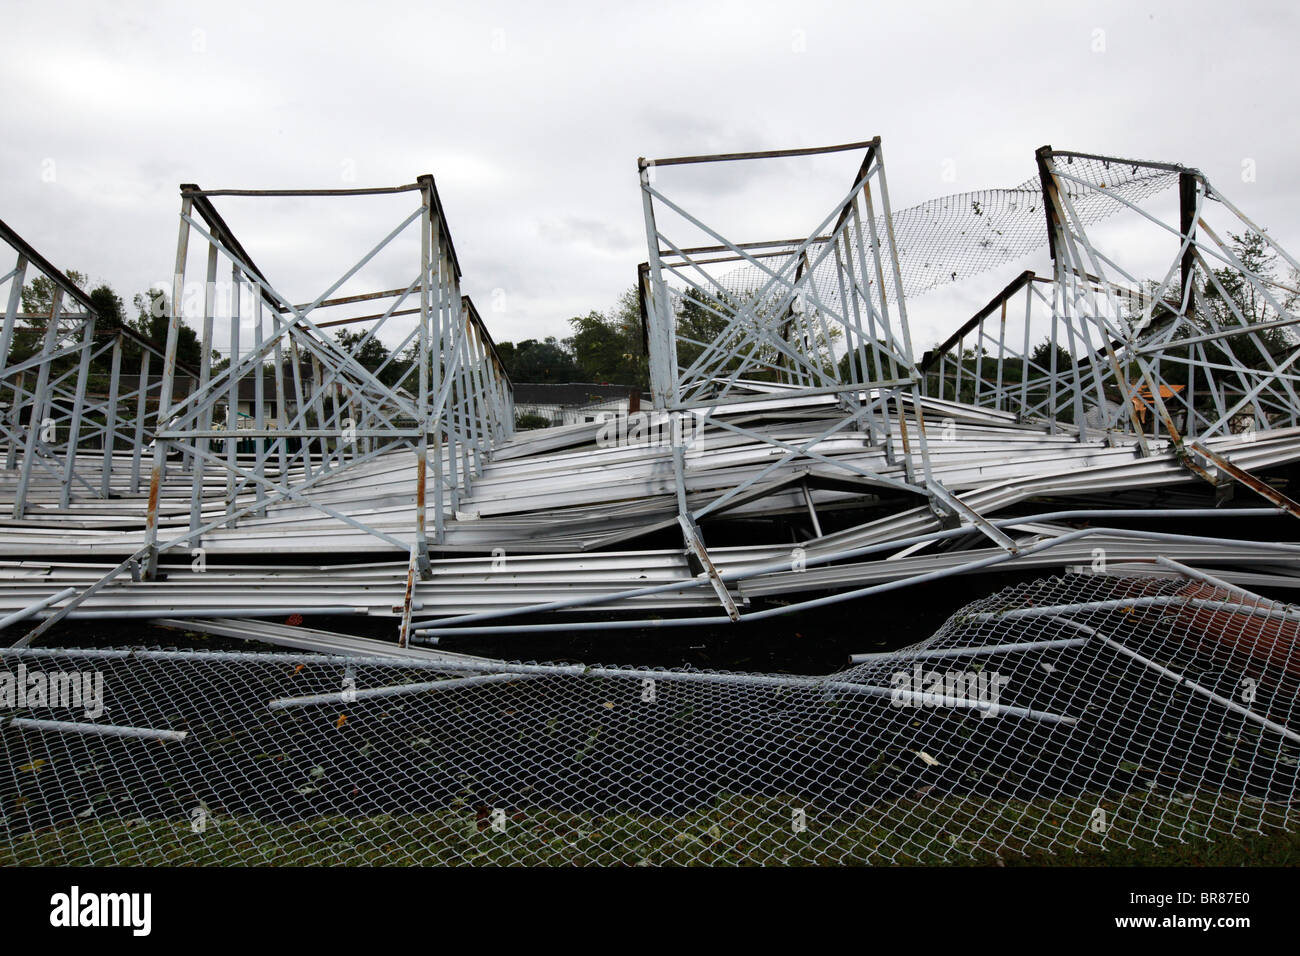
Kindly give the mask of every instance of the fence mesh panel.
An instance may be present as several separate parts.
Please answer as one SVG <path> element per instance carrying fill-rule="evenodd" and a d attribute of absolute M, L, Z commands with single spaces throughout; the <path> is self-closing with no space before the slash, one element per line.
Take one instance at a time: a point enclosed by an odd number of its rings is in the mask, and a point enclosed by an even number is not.
<path fill-rule="evenodd" d="M 903 294 L 910 297 L 989 271 L 1047 246 L 1048 239 L 1041 179 L 1036 176 L 1014 187 L 971 191 L 939 197 L 893 212 L 892 219 Z M 1122 160 L 1106 160 L 1080 156 L 1063 156 L 1056 161 L 1062 174 L 1082 182 L 1062 180 L 1059 187 L 1070 200 L 1084 227 L 1096 224 L 1127 208 L 1121 200 L 1137 205 L 1178 183 L 1178 173 Z M 723 289 L 740 298 L 753 295 L 767 284 L 770 276 L 749 264 L 728 272 L 718 280 Z M 814 276 L 819 297 L 837 311 L 841 308 L 836 258 L 832 255 L 823 259 Z M 855 263 L 865 264 L 865 278 L 879 307 L 874 269 L 875 261 L 869 248 L 858 249 L 855 241 L 849 254 Z M 892 262 L 883 254 L 880 263 L 888 296 L 892 299 L 895 289 Z M 887 224 L 881 213 L 875 228 L 883 243 Z M 778 256 L 767 261 L 768 267 L 777 270 L 789 261 Z"/>
<path fill-rule="evenodd" d="M 286 863 L 607 864 L 828 864 L 991 860 L 1017 853 L 1158 844 L 1293 826 L 1297 775 L 1297 609 L 1183 579 L 1069 575 L 1011 587 L 960 610 L 929 640 L 824 677 L 530 664 L 435 663 L 264 653 L 31 650 L 4 653 L 4 760 L 0 770 L 0 862 L 32 864 Z M 102 679 L 102 698 L 55 699 L 75 676 L 84 690 Z M 128 730 L 185 733 L 181 740 L 122 735 Z"/>

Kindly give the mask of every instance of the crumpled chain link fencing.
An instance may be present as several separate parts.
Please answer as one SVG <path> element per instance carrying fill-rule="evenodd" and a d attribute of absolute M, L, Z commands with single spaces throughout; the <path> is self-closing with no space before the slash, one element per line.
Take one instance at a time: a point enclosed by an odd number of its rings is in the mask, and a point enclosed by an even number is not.
<path fill-rule="evenodd" d="M 102 675 L 104 712 L 94 717 L 47 705 L 5 709 L 0 777 L 0 862 L 28 864 L 468 864 L 591 865 L 936 863 L 1205 839 L 1295 825 L 1299 610 L 1184 579 L 1075 575 L 1011 587 L 958 611 L 931 639 L 824 677 L 556 665 L 432 663 L 262 652 L 9 650 L 0 675 L 54 683 L 54 674 Z M 185 734 L 168 740 L 84 732 L 87 725 Z M 47 729 L 39 720 L 68 721 L 81 729 Z"/>

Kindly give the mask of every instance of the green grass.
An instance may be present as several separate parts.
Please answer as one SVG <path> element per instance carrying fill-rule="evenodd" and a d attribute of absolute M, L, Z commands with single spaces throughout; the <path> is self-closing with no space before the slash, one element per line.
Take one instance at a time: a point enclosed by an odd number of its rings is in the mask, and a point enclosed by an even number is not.
<path fill-rule="evenodd" d="M 1259 833 L 1260 820 L 1282 823 L 1285 807 L 1246 798 L 1185 800 L 1145 793 L 1107 799 L 1026 802 L 959 799 L 901 801 L 847 815 L 806 807 L 806 829 L 796 833 L 794 800 L 778 797 L 720 796 L 714 807 L 681 817 L 534 812 L 512 814 L 500 833 L 466 807 L 433 813 L 350 818 L 335 816 L 300 822 L 275 822 L 246 817 L 210 817 L 203 833 L 193 833 L 189 821 L 98 819 L 31 832 L 0 844 L 0 865 L 362 865 L 389 864 L 527 866 L 638 865 L 689 866 L 778 865 L 801 866 L 885 864 L 926 865 L 1213 866 L 1300 865 L 1300 834 L 1270 824 Z M 1098 806 L 1108 815 L 1104 834 L 1090 829 Z"/>

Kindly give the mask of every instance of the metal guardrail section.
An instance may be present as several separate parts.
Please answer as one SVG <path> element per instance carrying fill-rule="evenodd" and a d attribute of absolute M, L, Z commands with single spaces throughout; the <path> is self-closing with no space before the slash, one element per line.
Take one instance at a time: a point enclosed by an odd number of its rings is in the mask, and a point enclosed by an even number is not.
<path fill-rule="evenodd" d="M 1088 549 L 1116 548 L 1128 562 L 1152 547 L 1196 561 L 1214 553 L 1237 574 L 1290 577 L 1297 555 L 1286 541 L 1133 530 L 1133 521 L 1238 515 L 1271 522 L 1300 512 L 1277 473 L 1300 462 L 1300 428 L 1290 283 L 1249 269 L 1226 239 L 1245 235 L 1292 267 L 1297 263 L 1191 168 L 1040 148 L 1036 177 L 1012 189 L 961 193 L 892 212 L 880 139 L 821 149 L 641 160 L 639 172 L 649 256 L 639 275 L 654 407 L 638 415 L 513 433 L 512 388 L 482 320 L 459 286 L 460 266 L 432 176 L 388 189 L 262 191 L 183 188 L 168 337 L 159 354 L 145 347 L 134 419 L 117 384 L 102 401 L 87 370 L 95 326 L 87 298 L 6 229 L 19 261 L 10 281 L 5 336 L 25 331 L 17 305 L 27 265 L 49 275 L 75 310 L 57 307 L 37 353 L 0 370 L 14 510 L 0 529 L 0 617 L 38 623 L 18 641 L 29 645 L 64 617 L 125 616 L 274 616 L 284 609 L 397 617 L 402 641 L 458 633 L 739 623 L 991 568 L 1085 561 Z M 307 303 L 294 304 L 272 285 L 215 206 L 223 198 L 342 201 L 380 195 L 412 203 L 389 233 Z M 843 153 L 862 155 L 845 190 L 804 238 L 736 241 L 689 208 L 672 182 L 702 170 Z M 1052 252 L 1052 276 L 1021 275 L 937 349 L 916 359 L 907 299 L 1044 246 Z M 1093 226 L 1122 214 L 1169 250 L 1168 268 L 1145 284 L 1128 251 L 1093 241 Z M 420 250 L 405 287 L 347 296 L 340 290 L 384 250 L 407 255 L 414 237 Z M 181 327 L 196 326 L 204 358 L 184 388 L 176 360 Z M 359 354 L 382 331 L 403 337 L 385 368 L 368 368 Z M 323 570 L 232 562 L 267 553 L 312 560 Z M 1145 204 L 1177 187 L 1177 222 L 1165 222 Z M 520 620 L 611 610 L 618 622 Z M 1236 488 L 1263 499 L 1256 508 L 1218 509 Z M 195 275 L 208 292 L 197 312 L 180 304 Z M 680 536 L 682 546 L 636 550 L 650 534 Z M 721 527 L 745 529 L 744 544 L 717 547 Z M 233 358 L 224 369 L 210 363 L 218 345 Z M 349 345 L 333 337 L 336 326 L 358 330 Z M 709 236 L 708 245 L 687 245 L 681 233 Z M 832 594 L 773 604 L 823 587 Z M 214 293 L 226 275 L 239 296 Z"/>
<path fill-rule="evenodd" d="M 168 450 L 181 449 L 195 464 L 189 535 L 167 543 L 200 546 L 204 530 L 231 525 L 245 513 L 265 515 L 268 503 L 284 500 L 301 502 L 398 548 L 411 548 L 422 570 L 427 571 L 430 542 L 440 542 L 446 515 L 471 488 L 493 444 L 511 433 L 510 384 L 475 308 L 459 292 L 460 267 L 432 176 L 422 176 L 412 185 L 379 190 L 277 191 L 206 191 L 184 185 L 167 357 L 174 360 L 191 236 L 207 247 L 206 285 L 211 290 L 224 263 L 231 271 L 229 366 L 214 376 L 208 367 L 216 302 L 209 294 L 203 316 L 203 364 L 198 391 L 175 402 L 165 367 L 161 417 L 168 424 L 158 433 L 144 545 L 145 575 L 152 576 L 157 567 L 159 502 L 156 490 L 165 478 Z M 297 306 L 274 289 L 216 210 L 211 197 L 233 193 L 244 196 L 353 196 L 382 193 L 409 193 L 419 198 L 415 209 L 311 302 Z M 404 449 L 415 453 L 413 540 L 404 540 L 321 503 L 309 492 L 325 478 L 340 475 L 360 463 Z M 385 249 L 410 233 L 416 230 L 421 254 L 406 288 L 339 297 L 333 294 Z M 243 435 L 266 439 L 249 468 L 240 467 L 234 442 L 226 441 L 224 457 L 213 454 L 209 443 L 234 429 L 234 414 L 227 414 L 224 428 L 214 428 L 213 408 L 224 398 L 228 411 L 237 407 L 240 384 L 247 378 L 254 383 L 254 428 L 239 430 Z M 384 329 L 404 335 L 388 362 L 408 350 L 412 360 L 388 381 L 360 361 L 358 353 Z M 200 489 L 205 468 L 224 469 L 227 481 L 225 520 L 204 521 Z M 254 340 L 251 349 L 239 343 L 241 290 L 246 283 L 252 288 Z M 275 428 L 263 420 L 266 360 L 274 359 Z M 327 336 L 324 327 L 359 325 L 365 332 L 348 347 Z M 384 304 L 383 313 L 319 316 L 322 309 L 371 309 Z M 253 490 L 254 508 L 238 508 L 238 495 L 246 488 Z M 305 357 L 315 372 L 305 390 L 301 373 Z M 291 391 L 284 374 L 284 358 L 290 358 Z M 264 310 L 272 322 L 266 333 Z"/>
<path fill-rule="evenodd" d="M 98 315 L 92 298 L 1 220 L 0 239 L 14 258 L 14 268 L 0 279 L 5 311 L 0 336 L 0 442 L 4 450 L 0 487 L 13 519 L 24 519 L 29 513 L 69 507 L 73 500 L 106 502 L 121 493 L 139 493 L 142 479 L 142 452 L 155 431 L 161 378 L 154 371 L 163 365 L 164 354 L 134 330 Z M 44 280 L 50 293 L 49 307 L 37 315 L 23 312 L 23 287 Z M 107 362 L 109 370 L 92 374 L 91 363 L 96 359 Z M 123 376 L 123 360 L 129 350 L 131 371 Z"/>
<path fill-rule="evenodd" d="M 922 362 L 928 393 L 1071 429 L 1084 438 L 1091 434 L 1163 437 L 1182 441 L 1298 424 L 1295 324 L 1296 273 L 1283 281 L 1250 270 L 1231 240 L 1252 239 L 1292 270 L 1298 262 L 1265 231 L 1256 226 L 1196 169 L 1043 149 L 1038 151 L 1055 271 L 1050 278 L 1025 272 Z M 1128 214 L 1168 251 L 1168 268 L 1147 282 L 1121 251 L 1092 242 L 1079 207 L 1098 209 L 1103 205 Z M 1161 182 L 1178 186 L 1177 217 L 1170 221 L 1140 207 L 1131 194 L 1133 186 Z M 1244 314 L 1242 301 L 1255 304 L 1255 314 Z"/>
<path fill-rule="evenodd" d="M 51 278 L 56 293 L 40 347 L 31 359 L 0 368 L 7 404 L 8 463 L 16 472 L 13 518 L 27 517 L 34 470 L 61 459 L 60 507 L 83 506 L 80 484 L 98 498 L 108 498 L 122 461 L 114 453 L 118 439 L 131 451 L 128 494 L 137 496 L 127 507 L 107 510 L 144 525 L 126 560 L 60 610 L 66 611 L 123 573 L 145 581 L 156 577 L 161 552 L 199 553 L 207 536 L 288 501 L 318 510 L 337 522 L 412 554 L 422 574 L 428 574 L 430 547 L 437 547 L 461 497 L 470 493 L 493 447 L 513 432 L 511 385 L 480 315 L 459 289 L 460 269 L 433 178 L 425 175 L 413 184 L 389 189 L 311 190 L 206 190 L 184 185 L 165 349 L 160 352 L 125 328 L 113 330 L 112 343 L 96 348 L 93 303 L 5 226 L 3 236 L 18 252 L 4 324 L 3 355 L 8 358 L 13 338 L 26 332 L 17 309 L 28 270 Z M 352 197 L 409 193 L 415 208 L 309 304 L 295 304 L 277 291 L 217 210 L 212 197 Z M 361 464 L 406 453 L 415 467 L 403 497 L 412 503 L 410 520 L 400 535 L 326 504 L 314 492 L 328 481 L 346 480 Z M 382 251 L 414 235 L 420 251 L 406 288 L 335 297 L 335 293 Z M 200 325 L 201 364 L 179 388 L 177 354 L 192 259 L 205 259 Z M 122 415 L 119 379 L 122 341 L 129 338 L 142 351 L 134 437 L 122 434 L 133 423 Z M 369 369 L 358 356 L 381 330 L 404 336 L 383 367 Z M 113 347 L 111 384 L 101 402 L 89 397 L 91 359 Z M 103 444 L 101 474 L 95 488 L 79 473 L 89 468 L 86 446 L 97 437 Z M 226 367 L 213 369 L 214 329 L 219 319 L 229 330 Z M 348 344 L 330 336 L 324 329 L 345 325 L 358 329 Z M 247 395 L 253 410 L 240 422 L 240 401 Z M 226 296 L 218 295 L 219 277 L 229 274 Z M 148 495 L 138 500 L 143 466 Z M 150 376 L 151 357 L 161 366 L 156 381 Z M 253 452 L 241 455 L 241 444 L 252 440 Z M 250 325 L 253 341 L 240 341 Z"/>
<path fill-rule="evenodd" d="M 682 447 L 674 445 L 672 462 L 686 547 L 710 567 L 698 522 L 796 461 L 881 486 L 924 496 L 940 521 L 967 524 L 1013 555 L 1018 547 L 939 477 L 933 434 L 936 414 L 955 435 L 977 408 L 986 411 L 990 428 L 1005 429 L 1008 421 L 1042 425 L 1049 435 L 1068 435 L 1080 448 L 1099 440 L 1142 457 L 1169 457 L 1216 486 L 1233 480 L 1294 515 L 1300 508 L 1282 492 L 1191 445 L 1191 440 L 1280 431 L 1300 424 L 1293 363 L 1300 355 L 1300 340 L 1283 333 L 1284 347 L 1260 337 L 1300 323 L 1286 308 L 1300 290 L 1252 271 L 1207 221 L 1211 201 L 1230 218 L 1221 235 L 1253 237 L 1300 274 L 1296 261 L 1190 168 L 1041 148 L 1036 155 L 1039 176 L 1013 189 L 957 194 L 892 214 L 880 140 L 820 149 L 640 160 L 640 176 L 649 255 L 639 274 L 655 408 L 771 445 L 778 459 L 701 505 L 687 500 L 689 470 Z M 848 190 L 805 239 L 736 242 L 673 199 L 660 168 L 778 160 L 857 149 L 865 154 Z M 1026 271 L 939 348 L 915 361 L 906 308 L 908 296 L 1011 260 L 1046 243 L 1055 267 L 1050 281 Z M 781 440 L 717 413 L 719 406 L 771 403 L 773 393 L 789 401 L 832 395 L 841 406 L 838 414 L 824 413 L 808 438 Z M 1117 250 L 1102 251 L 1089 237 L 1088 228 L 1123 212 L 1147 226 L 1170 251 L 1170 268 L 1145 284 Z M 879 449 L 898 471 L 817 453 L 821 442 L 851 435 Z M 1178 186 L 1178 222 L 1172 226 L 1142 208 L 1143 201 Z M 689 247 L 672 237 L 686 228 L 709 236 L 715 244 Z M 1259 314 L 1245 315 L 1237 300 L 1259 303 Z"/>

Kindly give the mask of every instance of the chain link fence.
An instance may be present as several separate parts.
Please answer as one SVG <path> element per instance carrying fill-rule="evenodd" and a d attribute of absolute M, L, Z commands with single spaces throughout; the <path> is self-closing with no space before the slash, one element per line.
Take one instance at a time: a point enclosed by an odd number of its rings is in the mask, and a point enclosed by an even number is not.
<path fill-rule="evenodd" d="M 821 677 L 544 664 L 493 664 L 244 652 L 38 649 L 6 650 L 0 672 L 4 749 L 0 775 L 0 861 L 9 864 L 346 864 L 683 865 L 990 862 L 1017 853 L 1217 839 L 1295 824 L 1299 609 L 1186 579 L 1079 575 L 1011 587 L 956 612 L 932 638 L 903 650 L 863 656 L 846 671 Z"/>
<path fill-rule="evenodd" d="M 904 296 L 910 299 L 939 287 L 978 275 L 1047 247 L 1048 239 L 1041 178 L 1035 176 L 1012 188 L 975 190 L 939 197 L 892 212 L 892 229 L 900 273 L 897 280 Z M 1073 205 L 1083 226 L 1095 225 L 1126 209 L 1125 203 L 1139 204 L 1178 184 L 1178 172 L 1123 160 L 1066 155 L 1057 161 L 1062 173 L 1083 183 L 1064 181 L 1059 186 Z M 770 274 L 747 264 L 720 277 L 719 285 L 741 299 L 752 295 L 769 284 Z M 837 259 L 828 255 L 813 272 L 818 297 L 837 312 L 843 309 Z M 892 260 L 883 254 L 880 261 L 884 286 L 892 298 L 895 289 Z M 872 250 L 854 245 L 845 257 L 874 266 Z M 874 276 L 868 273 L 863 277 L 879 307 L 879 292 Z M 886 237 L 888 224 L 881 214 L 876 222 L 876 235 Z M 788 260 L 777 257 L 767 263 L 775 271 Z"/>

